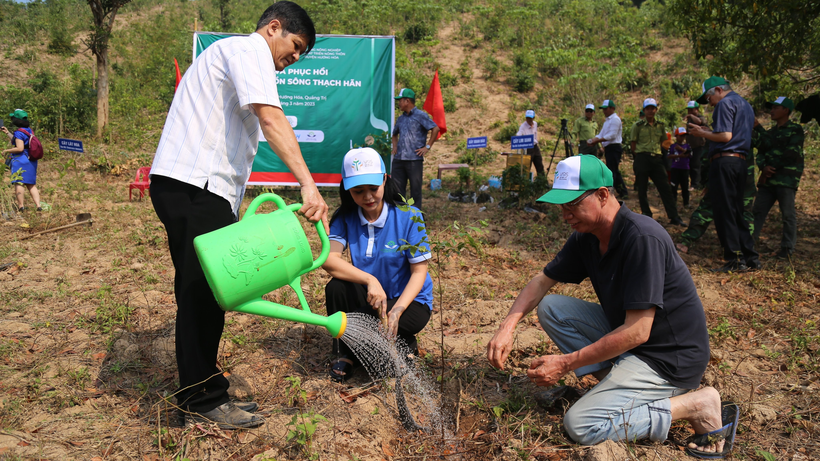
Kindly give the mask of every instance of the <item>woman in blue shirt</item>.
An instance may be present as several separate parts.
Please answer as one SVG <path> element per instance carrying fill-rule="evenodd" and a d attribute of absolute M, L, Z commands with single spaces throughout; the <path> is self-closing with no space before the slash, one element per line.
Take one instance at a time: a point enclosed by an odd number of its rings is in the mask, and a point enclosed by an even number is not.
<path fill-rule="evenodd" d="M 350 150 L 344 158 L 340 188 L 341 205 L 333 214 L 330 225 L 330 253 L 323 267 L 333 278 L 326 287 L 327 313 L 331 315 L 338 311 L 366 313 L 380 318 L 387 325 L 387 334 L 400 339 L 413 351 L 417 353 L 417 343 L 415 335 L 425 327 L 429 320 L 432 308 L 432 281 L 427 271 L 427 261 L 431 258 L 424 225 L 411 221 L 412 216 L 421 216 L 418 211 L 402 211 L 396 205 L 401 203 L 398 186 L 386 173 L 382 157 L 370 147 Z M 332 363 L 330 374 L 332 380 L 340 382 L 346 379 L 358 361 L 344 342 L 334 340 L 334 352 L 340 356 Z M 399 250 L 400 246 L 408 243 L 420 247 L 421 251 Z M 349 249 L 351 263 L 342 258 L 344 249 Z"/>
<path fill-rule="evenodd" d="M 18 109 L 10 114 L 12 122 L 18 129 L 11 133 L 4 125 L 0 130 L 10 138 L 12 147 L 2 151 L 2 155 L 6 158 L 12 174 L 21 172 L 21 178 L 13 179 L 12 183 L 15 187 L 15 193 L 18 204 L 18 211 L 24 211 L 24 196 L 25 190 L 23 186 L 28 189 L 38 211 L 40 211 L 40 195 L 36 186 L 37 160 L 30 160 L 28 146 L 29 140 L 33 133 L 28 120 L 28 114 L 24 110 Z"/>

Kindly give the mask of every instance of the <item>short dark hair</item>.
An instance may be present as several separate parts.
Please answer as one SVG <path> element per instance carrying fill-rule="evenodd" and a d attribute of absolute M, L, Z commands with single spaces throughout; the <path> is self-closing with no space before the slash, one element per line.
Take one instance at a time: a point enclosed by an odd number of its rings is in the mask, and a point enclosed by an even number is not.
<path fill-rule="evenodd" d="M 262 15 L 257 25 L 257 30 L 262 29 L 273 20 L 279 20 L 286 35 L 290 33 L 300 35 L 306 38 L 308 42 L 303 55 L 307 55 L 311 51 L 315 44 L 316 34 L 314 23 L 308 14 L 302 7 L 295 3 L 288 1 L 280 1 L 268 7 Z"/>
<path fill-rule="evenodd" d="M 22 118 L 12 117 L 11 120 L 14 125 L 19 128 L 29 128 L 30 126 L 29 120 L 26 118 L 20 119 Z"/>
<path fill-rule="evenodd" d="M 359 207 L 355 202 L 350 191 L 344 188 L 344 184 L 342 180 L 339 187 L 339 194 L 341 201 L 341 205 L 333 213 L 329 224 L 331 224 L 337 219 L 356 212 Z M 397 182 L 389 175 L 385 175 L 385 180 L 384 184 L 385 188 L 383 198 L 384 202 L 393 206 L 404 205 L 405 203 L 402 199 L 401 193 Z"/>

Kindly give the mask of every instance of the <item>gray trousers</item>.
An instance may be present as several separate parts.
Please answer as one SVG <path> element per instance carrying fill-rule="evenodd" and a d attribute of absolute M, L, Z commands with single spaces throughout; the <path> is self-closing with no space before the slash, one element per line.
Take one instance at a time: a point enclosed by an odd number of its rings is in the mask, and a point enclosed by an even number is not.
<path fill-rule="evenodd" d="M 796 189 L 780 186 L 768 186 L 764 185 L 759 187 L 753 206 L 754 222 L 754 230 L 753 237 L 755 242 L 757 242 L 763 226 L 769 212 L 775 201 L 778 202 L 782 218 L 782 227 L 781 250 L 785 250 L 791 253 L 795 249 L 797 231 L 795 203 Z"/>

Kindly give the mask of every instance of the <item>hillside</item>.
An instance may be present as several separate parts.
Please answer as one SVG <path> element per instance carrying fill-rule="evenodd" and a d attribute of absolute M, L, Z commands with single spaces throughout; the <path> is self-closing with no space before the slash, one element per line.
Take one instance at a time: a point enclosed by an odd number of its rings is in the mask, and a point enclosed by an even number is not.
<path fill-rule="evenodd" d="M 256 0 L 228 2 L 228 13 L 220 17 L 217 2 L 199 0 L 169 3 L 139 0 L 122 9 L 112 41 L 112 128 L 102 140 L 93 139 L 93 66 L 89 55 L 48 53 L 49 45 L 81 46 L 88 18 L 85 3 L 61 0 L 32 4 L 24 15 L 19 5 L 0 3 L 0 34 L 10 44 L 0 74 L 0 115 L 20 106 L 33 107 L 48 148 L 37 179 L 50 211 L 0 219 L 5 239 L 0 242 L 0 459 L 150 460 L 421 460 L 688 460 L 680 446 L 693 432 L 686 423 L 675 423 L 666 442 L 606 443 L 594 448 L 575 445 L 563 431 L 562 416 L 577 394 L 546 405 L 525 373 L 534 356 L 558 352 L 532 315 L 520 324 L 507 371 L 491 368 L 484 348 L 522 288 L 556 254 L 572 231 L 552 206 L 514 207 L 450 202 L 446 194 L 459 188 L 456 173 L 445 173 L 442 191 L 425 190 L 425 213 L 431 238 L 440 245 L 431 269 L 436 291 L 434 315 L 420 337 L 423 372 L 436 391 L 430 394 L 448 423 L 446 432 L 406 432 L 398 420 L 393 382 L 373 382 L 360 370 L 348 384 L 332 384 L 327 377 L 330 337 L 324 328 L 235 313 L 228 313 L 218 361 L 232 385 L 231 398 L 257 401 L 268 423 L 253 431 L 223 431 L 207 426 L 181 427 L 171 394 L 177 388 L 174 349 L 174 272 L 166 235 L 148 199 L 128 201 L 128 187 L 138 166 L 150 164 L 173 92 L 173 56 L 188 67 L 194 17 L 200 28 L 247 32 L 264 6 Z M 500 175 L 509 143 L 499 140 L 522 122 L 525 109 L 536 109 L 547 163 L 561 118 L 575 120 L 586 103 L 615 98 L 625 125 L 633 122 L 644 97 L 658 98 L 665 121 L 676 122 L 688 97 L 698 92 L 704 71 L 690 55 L 688 42 L 667 28 L 663 6 L 650 0 L 639 9 L 607 0 L 488 0 L 475 3 L 464 0 L 322 0 L 305 2 L 322 33 L 396 34 L 397 38 L 397 86 L 426 91 L 435 69 L 440 69 L 450 131 L 435 147 L 425 165 L 425 180 L 436 177 L 436 164 L 458 160 L 466 137 L 489 135 L 491 160 L 478 168 L 481 176 Z M 806 125 L 806 171 L 797 196 L 798 244 L 793 262 L 774 261 L 781 230 L 779 211 L 772 209 L 761 238 L 762 271 L 738 274 L 712 274 L 723 257 L 713 227 L 683 256 L 705 307 L 712 357 L 702 384 L 717 387 L 723 399 L 738 402 L 742 411 L 733 459 L 802 461 L 820 458 L 820 368 L 817 301 L 820 291 L 820 150 L 817 122 Z M 301 278 L 306 297 L 314 312 L 325 313 L 324 288 L 330 277 L 320 269 Z M 57 134 L 86 140 L 85 155 L 55 151 Z M 595 300 L 589 281 L 557 287 L 555 293 Z M 28 238 L 32 233 L 72 223 L 79 213 L 91 213 L 93 224 Z M 581 395 L 597 383 L 593 378 L 578 379 L 571 372 L 563 381 Z M 298 302 L 286 287 L 265 297 L 291 307 Z M 735 87 L 750 98 L 761 91 L 754 81 L 744 80 Z M 650 204 L 664 226 L 661 201 L 650 186 Z M 0 195 L 0 211 L 9 214 L 11 196 L 5 188 Z M 629 156 L 621 166 L 630 187 L 635 181 Z M 289 204 L 299 200 L 296 190 L 276 189 Z M 340 204 L 336 190 L 322 191 L 332 209 Z M 250 188 L 241 210 L 255 197 L 270 188 Z M 491 190 L 494 201 L 509 200 L 510 193 Z M 315 250 L 320 244 L 308 224 L 304 224 Z M 410 394 L 414 412 L 424 395 Z M 625 204 L 639 209 L 635 193 Z M 683 229 L 668 226 L 674 240 Z M 685 220 L 693 211 L 680 207 Z"/>

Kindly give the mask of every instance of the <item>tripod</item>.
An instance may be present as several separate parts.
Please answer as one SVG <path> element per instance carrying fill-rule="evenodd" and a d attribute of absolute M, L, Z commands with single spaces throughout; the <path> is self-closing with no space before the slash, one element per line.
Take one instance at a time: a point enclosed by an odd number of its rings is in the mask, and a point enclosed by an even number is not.
<path fill-rule="evenodd" d="M 573 145 L 572 147 L 570 132 L 569 134 L 567 123 L 567 119 L 561 119 L 561 128 L 558 135 L 558 139 L 552 152 L 549 165 L 545 172 L 546 175 L 548 176 L 556 154 L 559 145 L 559 141 L 563 140 L 564 147 L 565 153 L 565 159 L 573 155 Z"/>

